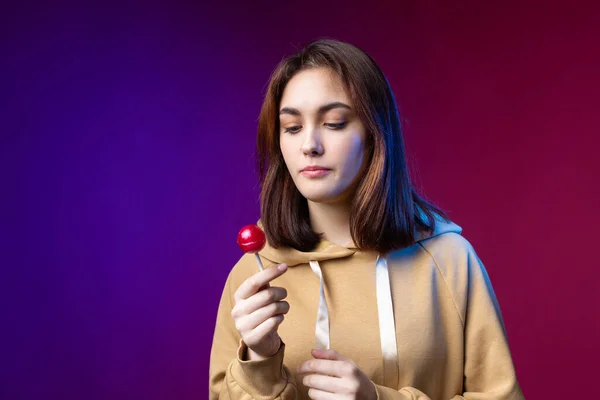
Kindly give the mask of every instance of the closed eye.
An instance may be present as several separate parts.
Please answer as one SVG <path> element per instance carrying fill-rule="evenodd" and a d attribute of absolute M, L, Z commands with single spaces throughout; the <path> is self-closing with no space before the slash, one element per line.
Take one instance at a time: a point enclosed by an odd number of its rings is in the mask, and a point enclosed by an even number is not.
<path fill-rule="evenodd" d="M 297 133 L 299 131 L 300 127 L 298 126 L 294 126 L 287 128 L 283 131 L 286 133 Z"/>
<path fill-rule="evenodd" d="M 334 130 L 343 129 L 347 124 L 347 122 L 343 122 L 339 123 L 326 123 L 324 124 L 325 126 Z M 284 130 L 285 133 L 298 133 L 301 128 L 301 126 L 291 126 L 293 127 L 289 127 Z"/>
<path fill-rule="evenodd" d="M 345 127 L 347 123 L 346 122 L 343 122 L 339 123 L 326 123 L 325 125 L 333 129 L 341 129 Z"/>

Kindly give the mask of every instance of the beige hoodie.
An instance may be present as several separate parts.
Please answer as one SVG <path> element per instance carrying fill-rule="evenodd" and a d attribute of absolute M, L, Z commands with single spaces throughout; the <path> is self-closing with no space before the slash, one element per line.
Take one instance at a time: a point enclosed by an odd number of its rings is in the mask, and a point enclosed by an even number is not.
<path fill-rule="evenodd" d="M 381 400 L 524 399 L 516 377 L 499 306 L 486 271 L 469 242 L 460 235 L 462 228 L 450 222 L 437 221 L 435 231 L 429 235 L 419 233 L 415 245 L 384 255 L 322 241 L 314 251 L 302 252 L 291 248 L 275 249 L 267 245 L 260 253 L 265 268 L 284 262 L 291 268 L 270 284 L 287 288 L 290 309 L 278 331 L 284 344 L 272 358 L 260 361 L 246 361 L 245 356 L 246 347 L 234 325 L 231 313 L 234 303 L 233 295 L 243 281 L 259 271 L 254 255 L 244 255 L 230 272 L 223 291 L 218 311 L 210 361 L 210 399 L 309 399 L 306 388 L 295 371 L 302 362 L 311 358 L 311 348 L 330 348 L 353 360 L 372 381 Z"/>

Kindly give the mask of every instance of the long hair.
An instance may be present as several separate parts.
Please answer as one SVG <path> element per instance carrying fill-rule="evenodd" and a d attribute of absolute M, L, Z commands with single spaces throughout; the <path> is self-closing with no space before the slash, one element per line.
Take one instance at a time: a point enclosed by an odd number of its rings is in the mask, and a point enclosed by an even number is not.
<path fill-rule="evenodd" d="M 336 72 L 341 79 L 366 130 L 365 157 L 365 169 L 352 198 L 349 224 L 352 238 L 357 247 L 362 250 L 374 250 L 385 253 L 412 245 L 415 240 L 415 230 L 433 231 L 435 224 L 435 214 L 448 221 L 447 216 L 437 207 L 429 203 L 415 191 L 410 180 L 406 159 L 399 114 L 393 93 L 385 76 L 373 59 L 361 49 L 348 43 L 330 39 L 322 39 L 310 43 L 298 52 L 282 60 L 271 74 L 258 122 L 257 148 L 257 160 L 260 182 L 261 218 L 268 241 L 275 248 L 287 246 L 303 251 L 313 250 L 320 241 L 322 237 L 311 228 L 307 201 L 297 189 L 286 167 L 279 145 L 279 108 L 284 89 L 292 77 L 300 71 L 311 68 L 326 68 Z"/>

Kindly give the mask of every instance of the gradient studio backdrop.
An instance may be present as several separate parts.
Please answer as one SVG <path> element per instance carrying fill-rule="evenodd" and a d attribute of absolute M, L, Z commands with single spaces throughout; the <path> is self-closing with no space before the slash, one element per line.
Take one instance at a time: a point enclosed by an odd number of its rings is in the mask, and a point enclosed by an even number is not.
<path fill-rule="evenodd" d="M 325 36 L 346 40 L 364 48 L 378 61 L 391 82 L 403 113 L 407 146 L 421 187 L 461 226 L 488 268 L 504 315 L 519 380 L 528 399 L 594 398 L 597 388 L 600 327 L 598 282 L 599 172 L 599 6 L 569 2 L 563 4 L 423 0 L 366 7 L 357 2 L 339 4 L 274 2 L 269 4 L 180 5 L 161 3 L 5 5 L 0 13 L 2 109 L 0 113 L 1 346 L 0 399 L 204 399 L 208 390 L 208 361 L 218 300 L 228 271 L 242 254 L 235 241 L 238 228 L 259 218 L 257 181 L 252 157 L 258 113 L 267 80 L 275 64 L 303 42 Z"/>

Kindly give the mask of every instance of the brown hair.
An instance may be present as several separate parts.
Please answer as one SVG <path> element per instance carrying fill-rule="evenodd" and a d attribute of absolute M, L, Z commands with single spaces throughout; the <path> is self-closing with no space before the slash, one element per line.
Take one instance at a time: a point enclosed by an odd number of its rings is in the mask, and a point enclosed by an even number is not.
<path fill-rule="evenodd" d="M 297 189 L 286 167 L 279 145 L 279 107 L 285 86 L 296 73 L 309 68 L 327 68 L 336 72 L 341 78 L 357 112 L 366 129 L 365 160 L 366 169 L 357 187 L 351 203 L 350 228 L 352 239 L 359 249 L 385 253 L 412 245 L 415 240 L 415 229 L 431 231 L 435 228 L 435 214 L 448 221 L 446 214 L 418 194 L 411 183 L 406 160 L 400 120 L 394 96 L 386 77 L 371 57 L 362 50 L 348 43 L 330 39 L 320 39 L 309 44 L 297 53 L 282 60 L 272 73 L 259 117 L 257 143 L 257 159 L 261 188 L 261 218 L 268 241 L 272 247 L 290 246 L 304 252 L 313 250 L 321 239 L 321 235 L 313 231 L 310 222 L 307 201 Z"/>

